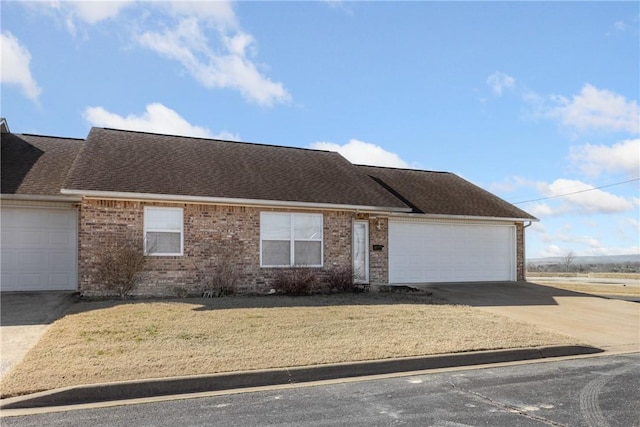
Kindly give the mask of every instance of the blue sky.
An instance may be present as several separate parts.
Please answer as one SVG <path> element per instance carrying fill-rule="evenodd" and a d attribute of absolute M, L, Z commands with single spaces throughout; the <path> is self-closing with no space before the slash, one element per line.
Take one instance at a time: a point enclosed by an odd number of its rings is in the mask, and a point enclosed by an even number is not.
<path fill-rule="evenodd" d="M 191 2 L 1 2 L 2 84 L 1 112 L 13 132 L 84 138 L 92 125 L 339 151 L 352 162 L 454 172 L 515 204 L 540 218 L 527 232 L 527 257 L 559 256 L 571 250 L 580 255 L 640 254 L 640 116 L 638 101 L 640 81 L 639 2 Z"/>

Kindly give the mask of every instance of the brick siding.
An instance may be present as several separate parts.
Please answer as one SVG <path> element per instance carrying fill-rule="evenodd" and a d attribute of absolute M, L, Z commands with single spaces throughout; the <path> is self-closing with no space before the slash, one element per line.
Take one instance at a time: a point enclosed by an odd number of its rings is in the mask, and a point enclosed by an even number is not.
<path fill-rule="evenodd" d="M 389 283 L 388 278 L 388 218 L 372 218 L 369 220 L 370 256 L 369 262 L 370 268 L 370 284 L 373 286 L 387 285 Z M 371 250 L 375 245 L 382 246 L 380 250 Z"/>
<path fill-rule="evenodd" d="M 135 289 L 134 294 L 144 296 L 172 296 L 201 293 L 206 288 L 207 266 L 224 256 L 233 256 L 233 263 L 241 272 L 237 291 L 241 293 L 267 293 L 271 288 L 271 284 L 279 268 L 260 268 L 260 212 L 309 212 L 322 213 L 324 222 L 324 267 L 313 269 L 321 281 L 330 268 L 352 265 L 352 224 L 354 220 L 369 220 L 369 283 L 375 286 L 388 284 L 388 218 L 372 216 L 345 211 L 316 211 L 217 205 L 86 199 L 81 202 L 79 220 L 79 290 L 86 295 L 101 295 L 103 290 L 95 278 L 96 265 L 103 247 L 113 238 L 119 236 L 129 236 L 142 240 L 144 231 L 144 206 L 177 207 L 183 208 L 184 228 L 184 256 L 151 256 L 146 269 L 144 282 Z M 516 248 L 517 280 L 525 280 L 524 228 L 522 223 L 516 223 Z M 375 244 L 381 246 L 381 250 L 372 250 Z"/>
<path fill-rule="evenodd" d="M 234 264 L 241 273 L 238 288 L 239 293 L 267 293 L 271 288 L 270 284 L 279 268 L 260 268 L 260 212 L 311 212 L 295 210 L 214 205 L 84 199 L 81 204 L 79 219 L 79 253 L 80 291 L 86 295 L 101 295 L 103 291 L 95 279 L 96 265 L 101 249 L 111 239 L 118 236 L 128 236 L 143 240 L 143 230 L 144 206 L 173 207 L 183 208 L 184 226 L 184 256 L 151 256 L 146 268 L 144 282 L 135 289 L 134 295 L 174 296 L 184 294 L 198 294 L 204 291 L 207 266 L 222 256 L 232 256 Z M 322 211 L 324 221 L 324 267 L 314 269 L 321 280 L 328 269 L 340 266 L 351 266 L 352 260 L 351 246 L 353 213 L 340 211 Z"/>
<path fill-rule="evenodd" d="M 525 257 L 525 231 L 523 223 L 515 223 L 516 227 L 516 251 L 517 281 L 522 281 L 526 280 Z"/>

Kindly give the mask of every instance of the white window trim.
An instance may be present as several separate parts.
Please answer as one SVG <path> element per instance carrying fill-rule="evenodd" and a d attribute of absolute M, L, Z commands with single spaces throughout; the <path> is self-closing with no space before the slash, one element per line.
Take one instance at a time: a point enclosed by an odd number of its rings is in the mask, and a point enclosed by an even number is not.
<path fill-rule="evenodd" d="M 143 224 L 144 232 L 144 247 L 145 253 L 149 256 L 183 256 L 184 252 L 184 215 L 183 208 L 171 207 L 165 207 L 149 206 L 144 208 L 144 219 L 143 217 L 144 225 Z M 175 253 L 149 253 L 147 247 L 147 232 L 170 233 L 180 233 L 180 251 Z M 147 228 L 147 212 L 151 210 L 163 210 L 180 212 L 181 221 L 180 221 L 180 229 L 159 229 Z"/>
<path fill-rule="evenodd" d="M 294 267 L 309 268 L 322 268 L 324 264 L 324 215 L 315 213 L 301 213 L 279 212 L 261 212 L 260 217 L 260 268 L 290 268 Z M 290 263 L 285 265 L 263 265 L 263 230 L 262 226 L 264 217 L 270 215 L 290 215 L 291 219 L 290 224 L 291 228 L 291 232 L 289 240 L 290 246 Z M 294 231 L 295 223 L 293 219 L 296 216 L 315 216 L 321 218 L 321 234 L 319 239 L 295 239 L 295 235 Z M 320 264 L 315 265 L 295 265 L 295 242 L 297 241 L 320 242 Z M 282 239 L 265 239 L 269 241 L 287 241 Z"/>

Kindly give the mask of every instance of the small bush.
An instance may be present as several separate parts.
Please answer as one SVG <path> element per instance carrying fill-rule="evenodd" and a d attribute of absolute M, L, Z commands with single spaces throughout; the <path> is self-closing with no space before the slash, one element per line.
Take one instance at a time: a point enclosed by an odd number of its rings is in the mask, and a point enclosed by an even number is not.
<path fill-rule="evenodd" d="M 144 269 L 147 263 L 148 258 L 144 251 L 143 240 L 128 236 L 112 237 L 106 242 L 97 258 L 95 278 L 102 288 L 110 295 L 117 296 L 124 299 L 131 295 L 136 286 L 144 280 Z"/>
<path fill-rule="evenodd" d="M 322 288 L 314 271 L 307 268 L 289 268 L 278 271 L 273 282 L 273 287 L 277 293 L 294 296 L 308 295 L 320 292 Z"/>
<path fill-rule="evenodd" d="M 175 294 L 178 298 L 187 298 L 189 295 L 189 293 L 187 289 L 183 287 L 179 286 L 177 286 L 173 288 L 173 290 Z"/>
<path fill-rule="evenodd" d="M 359 287 L 355 284 L 354 279 L 353 270 L 351 266 L 337 266 L 328 270 L 327 275 L 327 281 L 329 289 L 339 292 L 355 292 L 359 290 Z"/>
<path fill-rule="evenodd" d="M 222 297 L 235 294 L 238 285 L 243 274 L 243 269 L 236 261 L 236 257 L 243 251 L 242 242 L 235 240 L 230 241 L 211 243 L 207 249 L 206 256 L 211 260 L 200 270 L 202 277 L 202 282 L 204 287 L 203 296 L 210 297 Z"/>
<path fill-rule="evenodd" d="M 232 295 L 236 293 L 236 289 L 240 278 L 241 272 L 239 268 L 229 259 L 224 259 L 215 264 L 209 265 L 205 270 L 205 292 L 207 296 L 218 297 L 222 297 Z"/>

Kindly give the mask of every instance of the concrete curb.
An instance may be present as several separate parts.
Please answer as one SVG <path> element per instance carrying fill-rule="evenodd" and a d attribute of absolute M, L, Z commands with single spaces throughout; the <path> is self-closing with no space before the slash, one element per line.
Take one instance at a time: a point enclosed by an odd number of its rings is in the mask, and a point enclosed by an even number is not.
<path fill-rule="evenodd" d="M 550 346 L 542 347 L 472 352 L 348 363 L 227 373 L 199 376 L 179 377 L 78 386 L 59 389 L 7 399 L 0 401 L 0 409 L 19 409 L 82 404 L 172 395 L 196 393 L 288 384 L 385 374 L 498 363 L 600 353 L 605 350 L 588 346 Z"/>

